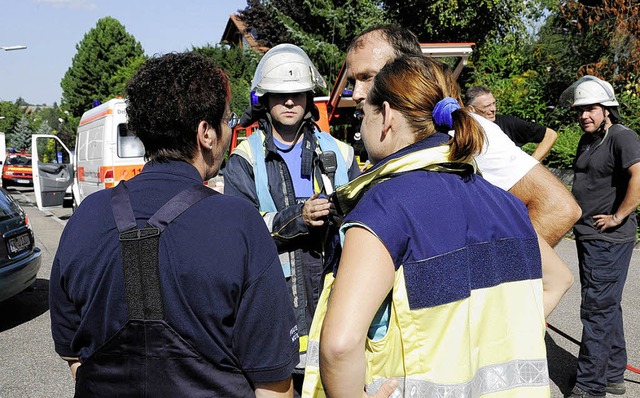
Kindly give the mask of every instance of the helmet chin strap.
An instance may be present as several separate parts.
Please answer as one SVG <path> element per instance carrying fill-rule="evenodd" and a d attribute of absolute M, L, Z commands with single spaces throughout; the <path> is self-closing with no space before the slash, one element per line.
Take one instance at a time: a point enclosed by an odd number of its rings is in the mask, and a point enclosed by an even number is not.
<path fill-rule="evenodd" d="M 294 148 L 298 141 L 303 131 L 304 125 L 309 121 L 313 121 L 312 117 L 310 112 L 307 112 L 304 117 L 300 122 L 295 134 L 294 138 L 291 144 L 288 148 L 284 149 L 279 150 L 286 153 L 290 151 Z M 270 113 L 267 113 L 267 118 L 272 127 L 274 123 Z"/>
<path fill-rule="evenodd" d="M 607 121 L 610 120 L 609 117 L 609 112 L 606 107 L 602 106 L 603 112 L 604 117 L 600 124 L 596 130 L 595 133 L 599 134 L 606 133 L 607 129 Z"/>

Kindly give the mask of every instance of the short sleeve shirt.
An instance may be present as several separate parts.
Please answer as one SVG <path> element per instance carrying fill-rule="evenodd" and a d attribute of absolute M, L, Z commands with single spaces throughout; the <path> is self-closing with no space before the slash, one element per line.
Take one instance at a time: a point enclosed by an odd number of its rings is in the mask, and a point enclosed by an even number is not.
<path fill-rule="evenodd" d="M 512 141 L 519 147 L 520 147 L 528 143 L 540 143 L 544 138 L 546 131 L 546 127 L 510 116 L 506 115 L 496 115 L 495 122 Z"/>
<path fill-rule="evenodd" d="M 582 210 L 582 215 L 574 227 L 574 231 L 577 238 L 582 240 L 599 239 L 615 242 L 627 242 L 635 240 L 637 223 L 634 212 L 617 227 L 605 230 L 602 234 L 593 225 L 593 216 L 600 214 L 612 214 L 618 209 L 626 194 L 629 181 L 629 175 L 627 169 L 634 164 L 640 162 L 640 140 L 635 132 L 620 124 L 613 124 L 605 135 L 584 134 L 579 142 L 574 163 L 574 179 L 572 191 Z"/>
<path fill-rule="evenodd" d="M 160 236 L 158 267 L 166 322 L 199 353 L 220 370 L 235 374 L 245 374 L 252 383 L 280 381 L 289 377 L 298 360 L 298 348 L 296 322 L 274 243 L 260 215 L 249 202 L 225 195 L 213 195 L 195 204 L 172 222 Z M 63 232 L 52 268 L 50 286 L 51 327 L 56 350 L 61 356 L 87 358 L 128 321 L 121 253 L 117 229 L 111 207 L 109 190 L 101 190 L 87 197 L 70 219 Z M 181 191 L 202 181 L 196 169 L 184 162 L 146 164 L 141 174 L 128 181 L 127 185 L 138 227 L 143 227 L 147 220 L 166 202 Z"/>
<path fill-rule="evenodd" d="M 480 154 L 475 157 L 477 163 L 483 177 L 492 184 L 505 190 L 509 190 L 533 168 L 538 164 L 538 161 L 516 146 L 502 131 L 496 124 L 479 115 L 471 114 L 484 130 L 486 137 L 486 141 Z"/>

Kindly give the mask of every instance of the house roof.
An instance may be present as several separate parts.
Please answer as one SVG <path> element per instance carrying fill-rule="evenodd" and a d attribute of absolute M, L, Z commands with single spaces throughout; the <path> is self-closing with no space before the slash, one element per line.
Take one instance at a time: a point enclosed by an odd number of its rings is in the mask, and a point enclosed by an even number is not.
<path fill-rule="evenodd" d="M 247 28 L 245 22 L 241 20 L 239 14 L 231 14 L 224 31 L 221 39 L 221 43 L 225 43 L 231 45 L 236 45 L 243 48 L 245 43 L 246 43 L 255 51 L 261 54 L 268 52 L 269 48 L 261 45 Z"/>

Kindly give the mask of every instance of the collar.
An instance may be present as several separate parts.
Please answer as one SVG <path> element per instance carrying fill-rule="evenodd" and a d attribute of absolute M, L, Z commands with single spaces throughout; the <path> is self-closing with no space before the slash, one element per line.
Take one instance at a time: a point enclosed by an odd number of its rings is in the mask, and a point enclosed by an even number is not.
<path fill-rule="evenodd" d="M 393 160 L 404 156 L 412 152 L 444 145 L 449 142 L 451 138 L 448 134 L 440 132 L 435 132 L 434 134 L 399 150 L 392 154 L 384 158 L 375 165 L 370 168 L 367 172 L 370 172 L 380 167 Z"/>
<path fill-rule="evenodd" d="M 449 135 L 442 133 L 436 133 L 424 139 L 402 149 L 390 155 L 379 162 L 373 167 L 350 182 L 336 189 L 334 202 L 339 213 L 345 215 L 352 210 L 367 191 L 377 184 L 393 177 L 409 171 L 421 170 L 452 173 L 462 175 L 469 175 L 475 173 L 477 169 L 474 159 L 467 162 L 453 162 L 449 161 L 450 146 L 445 144 L 449 141 Z"/>
<path fill-rule="evenodd" d="M 152 161 L 145 164 L 142 170 L 141 174 L 156 173 L 161 173 L 170 174 L 191 179 L 200 184 L 204 183 L 197 169 L 192 165 L 184 161 L 171 160 L 173 161 L 163 162 Z"/>
<path fill-rule="evenodd" d="M 314 134 L 313 124 L 303 120 L 302 131 L 303 136 L 302 143 L 302 151 L 301 174 L 307 176 L 312 175 L 313 165 L 313 157 L 317 147 L 317 143 Z M 274 141 L 272 130 L 272 125 L 265 119 L 261 119 L 258 124 L 265 135 L 265 158 L 272 156 L 278 153 L 278 148 Z"/>

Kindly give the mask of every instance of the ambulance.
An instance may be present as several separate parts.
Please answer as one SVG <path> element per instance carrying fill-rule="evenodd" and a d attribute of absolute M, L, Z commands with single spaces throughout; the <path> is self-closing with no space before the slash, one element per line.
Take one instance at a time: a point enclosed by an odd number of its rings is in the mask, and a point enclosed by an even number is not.
<path fill-rule="evenodd" d="M 143 144 L 127 127 L 126 101 L 121 98 L 115 98 L 84 113 L 79 123 L 75 147 L 75 151 L 70 151 L 59 138 L 53 135 L 42 135 L 36 134 L 32 136 L 32 154 L 34 191 L 38 208 L 61 205 L 76 208 L 88 195 L 102 189 L 109 188 L 140 173 L 145 162 Z"/>

